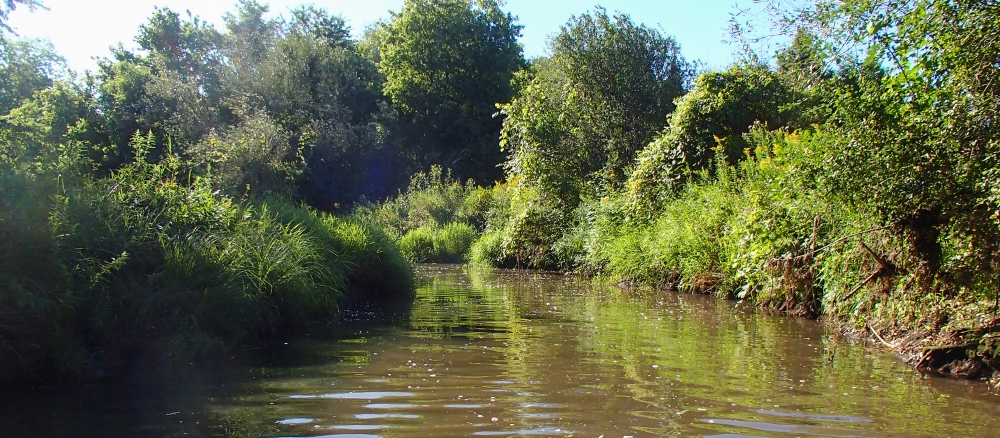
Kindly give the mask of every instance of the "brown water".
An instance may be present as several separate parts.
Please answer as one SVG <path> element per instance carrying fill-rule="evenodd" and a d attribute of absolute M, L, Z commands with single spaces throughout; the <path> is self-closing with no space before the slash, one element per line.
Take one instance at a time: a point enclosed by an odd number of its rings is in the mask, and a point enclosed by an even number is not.
<path fill-rule="evenodd" d="M 1000 397 L 989 393 L 985 384 L 925 377 L 902 365 L 895 357 L 839 340 L 819 323 L 763 314 L 707 297 L 656 293 L 631 293 L 564 276 L 528 272 L 472 271 L 444 264 L 418 267 L 421 285 L 410 316 L 366 321 L 360 317 L 346 323 L 338 335 L 304 337 L 291 342 L 264 364 L 217 363 L 166 374 L 135 368 L 122 382 L 59 392 L 39 390 L 0 394 L 0 436 L 258 436 L 399 437 L 466 436 L 636 437 L 655 436 L 855 436 L 1000 437 Z"/>

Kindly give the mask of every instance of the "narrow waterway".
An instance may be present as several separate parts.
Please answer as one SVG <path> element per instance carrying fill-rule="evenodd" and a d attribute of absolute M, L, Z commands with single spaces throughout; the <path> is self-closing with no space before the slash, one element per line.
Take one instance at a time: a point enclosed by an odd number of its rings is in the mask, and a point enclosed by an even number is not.
<path fill-rule="evenodd" d="M 1000 437 L 1000 397 L 990 393 L 985 384 L 921 376 L 891 356 L 843 341 L 816 322 L 763 314 L 705 296 L 630 292 L 560 275 L 509 271 L 469 271 L 460 266 L 427 265 L 418 267 L 419 291 L 410 314 L 376 318 L 359 315 L 326 334 L 298 338 L 271 355 L 274 359 L 256 364 L 217 363 L 164 375 L 137 368 L 119 383 L 84 387 L 68 391 L 38 390 L 0 393 L 0 436 L 37 437 L 75 436 L 402 437 L 459 436 L 643 437 L 648 436 L 780 437 L 813 436 Z"/>

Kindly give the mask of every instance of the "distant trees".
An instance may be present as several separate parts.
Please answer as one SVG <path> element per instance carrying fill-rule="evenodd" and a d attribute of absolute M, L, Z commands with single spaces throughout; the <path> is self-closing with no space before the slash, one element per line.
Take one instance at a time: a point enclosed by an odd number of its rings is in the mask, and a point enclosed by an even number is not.
<path fill-rule="evenodd" d="M 226 15 L 223 32 L 196 17 L 184 17 L 166 8 L 157 9 L 136 37 L 141 51 L 115 50 L 113 58 L 101 61 L 97 87 L 99 112 L 107 117 L 103 126 L 115 147 L 104 147 L 99 163 L 109 170 L 131 160 L 129 141 L 136 132 L 152 132 L 161 140 L 151 157 L 162 157 L 169 145 L 196 172 L 215 171 L 216 184 L 236 195 L 277 192 L 294 195 L 321 209 L 335 209 L 366 197 L 380 199 L 406 183 L 407 171 L 389 172 L 389 168 L 412 170 L 413 165 L 402 160 L 392 115 L 381 90 L 382 80 L 376 64 L 362 54 L 343 19 L 317 7 L 305 6 L 292 10 L 290 19 L 267 17 L 268 7 L 253 0 L 240 0 L 235 11 Z"/>
<path fill-rule="evenodd" d="M 37 91 L 50 87 L 53 83 L 53 79 L 64 75 L 66 67 L 64 59 L 54 51 L 51 43 L 35 40 L 24 40 L 4 41 L 0 40 L 0 115 L 5 114 L 22 103 Z"/>
<path fill-rule="evenodd" d="M 507 117 L 502 133 L 502 146 L 512 154 L 506 165 L 509 174 L 521 177 L 521 183 L 536 185 L 555 195 L 570 207 L 575 206 L 582 191 L 600 192 L 619 188 L 625 180 L 625 171 L 638 151 L 650 141 L 667 123 L 667 117 L 674 109 L 674 100 L 684 93 L 693 68 L 681 57 L 679 47 L 673 39 L 643 25 L 637 25 L 626 15 L 609 16 L 605 10 L 598 9 L 593 13 L 571 18 L 551 42 L 551 57 L 534 61 L 530 71 L 521 76 L 526 85 L 515 100 L 501 108 Z"/>
<path fill-rule="evenodd" d="M 404 147 L 423 165 L 437 163 L 453 169 L 462 178 L 475 177 L 486 182 L 501 179 L 502 173 L 498 166 L 504 159 L 497 142 L 502 119 L 495 118 L 496 104 L 508 102 L 516 94 L 510 79 L 524 64 L 521 48 L 517 41 L 521 31 L 514 18 L 500 9 L 500 3 L 494 0 L 407 0 L 402 10 L 378 31 L 379 68 L 385 78 L 383 90 L 405 122 L 402 134 Z"/>
<path fill-rule="evenodd" d="M 509 102 L 516 93 L 513 75 L 525 66 L 514 16 L 502 11 L 497 0 L 408 0 L 400 12 L 356 40 L 342 18 L 310 5 L 296 8 L 286 17 L 271 17 L 267 5 L 256 0 L 238 0 L 233 11 L 225 15 L 223 28 L 167 8 L 157 8 L 136 33 L 137 51 L 118 46 L 110 58 L 99 60 L 99 72 L 85 84 L 69 84 L 41 98 L 50 100 L 74 95 L 71 114 L 86 114 L 86 126 L 71 130 L 76 137 L 87 138 L 86 155 L 101 176 L 133 161 L 132 139 L 138 133 L 159 139 L 147 156 L 152 162 L 174 154 L 193 175 L 212 175 L 215 185 L 232 195 L 251 196 L 269 192 L 287 194 L 325 211 L 346 207 L 362 199 L 383 199 L 406 185 L 410 175 L 437 163 L 452 170 L 457 177 L 488 181 L 504 179 L 500 165 L 506 158 L 499 146 L 502 121 L 496 104 Z M 65 64 L 44 42 L 1 40 L 0 51 L 0 116 L 7 114 L 54 85 Z M 77 122 L 69 119 L 66 127 L 45 127 L 47 133 L 34 136 L 28 128 L 41 122 L 26 119 L 27 107 L 16 121 L 22 128 L 5 132 L 55 142 L 50 145 L 20 143 L 15 149 L 56 149 L 64 133 Z M 35 0 L 1 0 L 0 26 L 16 6 L 41 6 Z"/>
<path fill-rule="evenodd" d="M 136 40 L 142 52 L 132 52 L 120 47 L 113 51 L 113 58 L 99 61 L 98 84 L 100 111 L 107 116 L 107 131 L 115 147 L 103 160 L 105 165 L 114 168 L 131 159 L 132 153 L 127 146 L 135 132 L 153 132 L 158 138 L 167 139 L 182 148 L 195 143 L 208 134 L 211 130 L 228 122 L 221 116 L 228 111 L 222 106 L 223 90 L 220 82 L 224 60 L 220 52 L 221 34 L 212 26 L 192 16 L 183 21 L 179 14 L 166 8 L 160 8 L 155 11 L 146 24 L 140 26 Z M 161 150 L 167 142 L 161 142 Z"/>

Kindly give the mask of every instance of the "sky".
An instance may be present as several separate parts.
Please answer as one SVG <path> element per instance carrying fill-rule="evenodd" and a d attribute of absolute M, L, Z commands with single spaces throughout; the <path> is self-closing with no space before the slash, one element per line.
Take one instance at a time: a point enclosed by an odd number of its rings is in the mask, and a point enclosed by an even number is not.
<path fill-rule="evenodd" d="M 735 47 L 724 43 L 730 14 L 736 11 L 736 7 L 750 4 L 751 0 L 591 0 L 508 0 L 503 8 L 516 16 L 523 27 L 521 41 L 527 58 L 545 55 L 547 38 L 556 32 L 571 16 L 586 13 L 599 4 L 611 12 L 627 13 L 635 21 L 658 29 L 677 40 L 686 59 L 700 61 L 710 68 L 726 67 L 734 58 Z M 21 37 L 48 39 L 67 61 L 71 69 L 79 72 L 96 69 L 96 57 L 110 57 L 110 47 L 122 44 L 127 48 L 136 48 L 133 38 L 157 6 L 170 8 L 181 13 L 188 11 L 223 30 L 222 15 L 234 8 L 235 0 L 41 0 L 48 10 L 37 9 L 32 12 L 22 6 L 11 14 L 8 22 Z M 259 0 L 270 5 L 272 15 L 289 15 L 288 10 L 304 3 L 310 3 L 344 17 L 356 36 L 370 23 L 390 16 L 389 11 L 400 11 L 404 0 Z"/>

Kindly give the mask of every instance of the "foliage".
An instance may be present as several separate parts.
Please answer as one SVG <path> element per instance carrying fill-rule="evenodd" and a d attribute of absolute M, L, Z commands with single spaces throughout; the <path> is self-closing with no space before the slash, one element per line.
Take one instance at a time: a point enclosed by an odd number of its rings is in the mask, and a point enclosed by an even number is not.
<path fill-rule="evenodd" d="M 0 114 L 6 114 L 11 110 L 19 106 L 32 97 L 35 92 L 52 86 L 54 78 L 64 75 L 66 69 L 65 60 L 55 52 L 51 43 L 38 40 L 22 40 L 8 41 L 0 40 Z"/>
<path fill-rule="evenodd" d="M 996 200 L 989 187 L 994 186 L 997 144 L 997 29 L 998 10 L 993 2 L 917 0 L 891 3 L 847 2 L 820 2 L 784 12 L 787 22 L 825 36 L 827 44 L 853 48 L 833 60 L 841 63 L 861 63 L 852 86 L 843 86 L 830 93 L 829 102 L 835 123 L 830 126 L 839 136 L 830 173 L 838 195 L 856 204 L 873 206 L 880 219 L 895 225 L 908 239 L 915 255 L 926 265 L 925 273 L 932 278 L 943 260 L 939 237 L 951 230 L 970 237 L 976 242 L 965 256 L 973 269 L 993 271 L 995 248 L 989 242 L 997 241 L 995 218 Z"/>
<path fill-rule="evenodd" d="M 14 32 L 7 22 L 10 14 L 12 12 L 20 5 L 26 6 L 29 10 L 34 10 L 37 8 L 45 8 L 41 1 L 37 0 L 4 0 L 0 2 L 0 40 L 3 40 L 3 34 L 7 32 Z"/>
<path fill-rule="evenodd" d="M 418 161 L 425 166 L 436 163 L 453 169 L 463 178 L 476 177 L 488 182 L 501 179 L 498 165 L 504 160 L 496 141 L 500 127 L 500 119 L 494 118 L 497 103 L 507 103 L 514 95 L 511 78 L 524 64 L 521 48 L 517 41 L 521 31 L 513 16 L 502 11 L 498 1 L 442 0 L 407 0 L 401 11 L 385 24 L 377 51 L 380 59 L 379 68 L 385 78 L 383 89 L 394 105 L 406 118 L 405 135 L 406 148 L 416 152 Z"/>
<path fill-rule="evenodd" d="M 522 184 L 532 184 L 554 195 L 571 210 L 576 206 L 581 195 L 600 193 L 620 187 L 624 180 L 625 171 L 638 151 L 666 124 L 666 117 L 674 108 L 673 100 L 683 93 L 691 67 L 682 59 L 675 41 L 646 26 L 636 24 L 626 15 L 609 16 L 603 8 L 592 13 L 572 18 L 550 42 L 552 54 L 549 58 L 534 61 L 531 69 L 521 80 L 527 84 L 515 100 L 501 108 L 506 117 L 501 144 L 511 155 L 506 167 L 509 176 L 518 175 Z"/>
<path fill-rule="evenodd" d="M 711 169 L 718 153 L 727 165 L 735 165 L 746 157 L 748 145 L 743 136 L 757 122 L 773 129 L 784 127 L 792 121 L 787 106 L 794 101 L 793 93 L 774 72 L 764 65 L 737 64 L 727 70 L 702 74 L 696 81 L 693 89 L 678 101 L 677 109 L 671 116 L 669 126 L 665 132 L 639 153 L 626 185 L 625 192 L 637 218 L 646 220 L 666 201 L 682 189 L 685 182 L 698 171 Z"/>
<path fill-rule="evenodd" d="M 506 186 L 498 186 L 494 188 L 495 197 L 502 202 L 497 209 L 487 226 L 482 238 L 471 247 L 472 260 L 475 264 L 540 269 L 556 269 L 567 268 L 553 253 L 552 248 L 568 224 L 567 208 L 556 198 L 542 191 L 517 187 L 517 180 Z"/>
<path fill-rule="evenodd" d="M 410 231 L 420 228 L 437 229 L 451 223 L 463 223 L 472 227 L 478 232 L 485 228 L 491 214 L 496 210 L 498 201 L 495 197 L 493 191 L 476 186 L 471 180 L 464 184 L 453 177 L 450 170 L 444 170 L 438 166 L 432 166 L 428 172 L 419 172 L 413 175 L 407 190 L 396 197 L 379 204 L 359 208 L 354 214 L 377 223 L 391 235 L 401 238 Z"/>
<path fill-rule="evenodd" d="M 196 165 L 205 166 L 213 178 L 215 187 L 219 188 L 234 196 L 255 194 L 286 194 L 291 184 L 301 171 L 301 160 L 295 161 L 288 134 L 265 114 L 257 114 L 246 118 L 243 123 L 224 133 L 213 133 L 204 142 L 192 147 L 189 153 Z"/>
<path fill-rule="evenodd" d="M 408 259 L 418 263 L 457 263 L 463 261 L 471 246 L 478 236 L 476 230 L 468 224 L 452 222 L 440 227 L 427 225 L 409 231 L 399 241 L 400 250 Z"/>
<path fill-rule="evenodd" d="M 138 158 L 107 178 L 95 179 L 79 171 L 85 162 L 80 145 L 62 148 L 54 170 L 41 166 L 14 168 L 4 162 L 1 199 L 4 204 L 2 226 L 4 254 L 0 264 L 5 280 L 0 286 L 3 348 L 0 352 L 0 373 L 5 381 L 33 372 L 38 379 L 50 374 L 73 379 L 99 376 L 128 360 L 129 351 L 153 341 L 170 346 L 162 354 L 188 354 L 260 341 L 329 316 L 349 300 L 396 300 L 408 298 L 413 286 L 409 267 L 389 241 L 373 228 L 279 201 L 238 204 L 214 191 L 206 178 L 197 178 L 187 186 L 178 159 L 171 157 L 156 165 L 144 161 L 154 146 L 153 136 L 137 137 L 132 142 Z"/>
<path fill-rule="evenodd" d="M 0 118 L 0 161 L 4 161 L 14 168 L 33 167 L 40 170 L 44 168 L 51 170 L 58 162 L 61 147 L 67 143 L 100 140 L 101 134 L 94 132 L 93 125 L 99 123 L 99 116 L 95 111 L 91 96 L 75 84 L 57 81 L 52 87 L 37 91 L 30 99 Z M 99 151 L 86 151 L 91 154 Z"/>
<path fill-rule="evenodd" d="M 125 146 L 134 132 L 152 132 L 161 138 L 169 137 L 175 153 L 192 161 L 189 166 L 203 168 L 235 141 L 224 140 L 238 132 L 273 132 L 281 135 L 265 135 L 270 153 L 281 152 L 268 160 L 284 175 L 263 191 L 289 193 L 323 210 L 336 210 L 365 197 L 382 198 L 405 182 L 408 174 L 389 172 L 389 168 L 406 168 L 411 165 L 399 148 L 394 110 L 386 105 L 380 89 L 382 80 L 374 63 L 361 55 L 343 19 L 311 5 L 293 9 L 289 20 L 266 18 L 267 7 L 253 1 L 241 1 L 235 12 L 225 15 L 226 30 L 221 32 L 197 17 L 184 17 L 166 8 L 157 9 L 135 37 L 142 51 L 115 50 L 113 59 L 100 62 L 98 111 L 107 117 L 103 124 L 111 144 L 102 166 L 113 170 L 132 157 Z M 240 178 L 220 177 L 220 189 L 231 190 Z M 273 144 L 280 136 L 287 145 Z M 160 149 L 153 154 L 159 158 L 166 152 Z M 236 168 L 242 158 L 233 157 Z"/>

